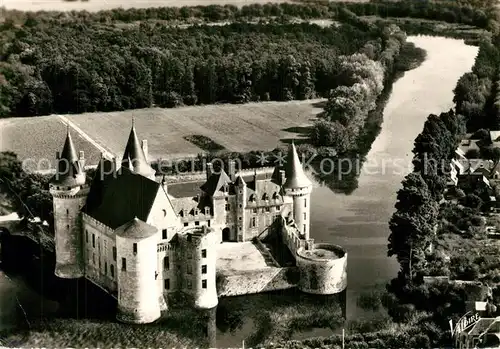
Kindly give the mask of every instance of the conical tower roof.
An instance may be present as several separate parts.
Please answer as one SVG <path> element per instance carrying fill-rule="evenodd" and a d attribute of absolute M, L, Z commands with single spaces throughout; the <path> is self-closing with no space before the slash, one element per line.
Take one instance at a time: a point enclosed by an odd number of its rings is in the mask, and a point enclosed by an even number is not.
<path fill-rule="evenodd" d="M 124 154 L 122 160 L 122 165 L 128 168 L 132 171 L 143 176 L 148 177 L 155 175 L 155 170 L 151 167 L 147 161 L 144 153 L 137 136 L 134 123 L 132 126 L 126 146 Z"/>
<path fill-rule="evenodd" d="M 287 157 L 285 168 L 286 180 L 283 188 L 290 189 L 296 189 L 311 186 L 312 184 L 308 177 L 305 174 L 301 163 L 298 156 L 296 148 L 293 141 L 290 146 L 289 151 Z"/>
<path fill-rule="evenodd" d="M 52 178 L 52 182 L 64 186 L 72 186 L 83 185 L 85 182 L 85 176 L 84 171 L 79 162 L 77 152 L 75 147 L 68 127 L 65 141 L 62 152 L 61 152 L 57 161 L 57 170 L 56 175 Z"/>

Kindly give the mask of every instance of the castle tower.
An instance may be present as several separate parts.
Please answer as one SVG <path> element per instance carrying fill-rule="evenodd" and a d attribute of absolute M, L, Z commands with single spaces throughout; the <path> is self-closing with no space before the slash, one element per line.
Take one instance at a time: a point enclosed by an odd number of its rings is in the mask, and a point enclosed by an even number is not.
<path fill-rule="evenodd" d="M 305 237 L 305 239 L 309 239 L 310 205 L 310 195 L 312 191 L 312 183 L 305 174 L 298 156 L 294 142 L 290 146 L 287 158 L 285 170 L 286 176 L 286 180 L 283 186 L 286 195 L 293 198 L 293 216 L 299 230 Z"/>
<path fill-rule="evenodd" d="M 141 175 L 150 179 L 155 180 L 155 171 L 149 164 L 147 160 L 147 154 L 145 154 L 148 148 L 147 141 L 144 140 L 141 145 L 137 136 L 135 128 L 135 124 L 133 123 L 126 146 L 124 154 L 122 160 L 122 166 L 126 167 L 133 172 Z"/>
<path fill-rule="evenodd" d="M 244 234 L 246 230 L 247 224 L 248 224 L 246 215 L 247 189 L 247 185 L 241 176 L 237 176 L 235 183 L 236 199 L 236 220 L 237 238 L 239 242 L 245 241 L 245 237 Z"/>
<path fill-rule="evenodd" d="M 213 309 L 218 303 L 216 284 L 216 259 L 217 261 L 216 250 L 217 238 L 214 230 L 206 226 L 190 228 L 183 233 L 183 253 L 186 259 L 184 265 L 185 269 L 182 273 L 183 292 L 189 296 L 192 300 L 194 307 L 200 309 Z"/>
<path fill-rule="evenodd" d="M 157 230 L 158 229 L 136 218 L 116 229 L 117 264 L 118 306 L 117 320 L 127 323 L 141 324 L 150 323 L 158 319 L 161 315 L 160 311 L 159 292 L 157 285 Z"/>
<path fill-rule="evenodd" d="M 82 227 L 80 210 L 84 206 L 89 190 L 86 180 L 84 153 L 81 151 L 78 156 L 68 127 L 66 138 L 62 152 L 57 152 L 56 156 L 57 164 L 56 174 L 52 178 L 50 182 L 50 192 L 53 197 L 53 202 L 56 260 L 55 275 L 61 278 L 73 279 L 83 277 L 84 275 L 82 241 Z"/>

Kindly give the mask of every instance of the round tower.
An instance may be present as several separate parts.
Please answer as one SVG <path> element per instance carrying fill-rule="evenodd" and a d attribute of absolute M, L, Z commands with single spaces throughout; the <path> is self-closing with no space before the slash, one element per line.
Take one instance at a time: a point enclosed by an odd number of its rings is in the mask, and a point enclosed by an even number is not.
<path fill-rule="evenodd" d="M 89 191 L 89 187 L 86 183 L 86 176 L 84 168 L 84 155 L 82 150 L 77 157 L 77 155 L 72 139 L 71 135 L 68 129 L 66 138 L 62 152 L 56 154 L 57 166 L 56 173 L 50 181 L 50 192 L 53 198 L 54 229 L 55 231 L 55 250 L 56 258 L 55 275 L 61 278 L 73 279 L 83 277 L 84 275 L 82 240 L 82 230 L 80 209 L 84 206 Z"/>
<path fill-rule="evenodd" d="M 309 239 L 310 205 L 310 195 L 312 191 L 312 184 L 308 177 L 305 174 L 298 156 L 294 143 L 292 141 L 287 157 L 286 166 L 285 168 L 286 180 L 283 186 L 286 195 L 292 197 L 293 201 L 293 217 L 299 231 L 304 235 L 305 239 Z"/>
<path fill-rule="evenodd" d="M 200 309 L 210 309 L 215 307 L 218 303 L 216 284 L 216 249 L 217 239 L 214 230 L 205 226 L 188 229 L 183 233 L 185 250 L 186 260 L 187 273 L 184 273 L 183 292 L 191 295 L 194 307 Z"/>
<path fill-rule="evenodd" d="M 321 295 L 330 295 L 339 293 L 345 290 L 347 286 L 347 253 L 345 249 L 337 245 L 323 243 L 321 244 L 315 244 L 309 249 L 300 248 L 296 254 L 296 261 L 300 276 L 298 284 L 298 288 L 305 293 Z"/>
<path fill-rule="evenodd" d="M 157 285 L 157 229 L 154 227 L 136 218 L 116 229 L 117 262 L 118 308 L 117 318 L 120 322 L 139 324 L 150 323 L 156 320 L 160 317 L 160 310 L 159 293 Z"/>

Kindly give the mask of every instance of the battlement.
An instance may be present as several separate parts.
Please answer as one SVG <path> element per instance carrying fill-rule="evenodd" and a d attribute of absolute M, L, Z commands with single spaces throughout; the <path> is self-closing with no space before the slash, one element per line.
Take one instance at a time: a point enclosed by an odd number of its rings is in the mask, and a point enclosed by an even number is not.
<path fill-rule="evenodd" d="M 178 248 L 174 245 L 168 242 L 169 243 L 161 243 L 157 245 L 157 253 L 167 251 L 176 251 L 177 249 Z"/>
<path fill-rule="evenodd" d="M 106 233 L 111 236 L 114 231 L 113 229 L 97 220 L 83 212 L 82 213 L 82 218 L 84 222 L 88 223 L 94 227 L 96 228 L 100 228 Z"/>

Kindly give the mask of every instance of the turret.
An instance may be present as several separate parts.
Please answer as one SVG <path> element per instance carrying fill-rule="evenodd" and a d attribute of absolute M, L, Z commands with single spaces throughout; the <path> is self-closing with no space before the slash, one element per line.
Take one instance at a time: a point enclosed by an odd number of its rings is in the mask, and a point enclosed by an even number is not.
<path fill-rule="evenodd" d="M 182 250 L 185 260 L 182 267 L 181 274 L 183 286 L 181 291 L 191 300 L 194 307 L 200 309 L 213 309 L 218 303 L 216 284 L 216 259 L 217 261 L 216 250 L 217 238 L 214 230 L 205 226 L 185 230 L 182 235 Z"/>
<path fill-rule="evenodd" d="M 82 228 L 80 211 L 85 203 L 89 189 L 86 183 L 86 174 L 84 168 L 84 154 L 82 150 L 78 156 L 68 127 L 66 138 L 62 152 L 56 154 L 57 164 L 56 174 L 52 178 L 50 182 L 50 192 L 53 197 L 53 202 L 56 260 L 55 275 L 61 278 L 66 278 L 70 279 L 79 278 L 84 276 L 82 241 Z"/>
<path fill-rule="evenodd" d="M 147 160 L 144 150 L 148 148 L 147 141 L 142 141 L 142 147 L 137 136 L 135 128 L 135 124 L 133 123 L 126 146 L 124 154 L 122 160 L 122 166 L 126 167 L 135 173 L 154 180 L 155 178 L 155 171 L 150 165 Z"/>
<path fill-rule="evenodd" d="M 304 236 L 305 239 L 309 239 L 310 203 L 310 195 L 312 191 L 312 184 L 311 182 L 304 172 L 293 141 L 289 149 L 285 168 L 286 180 L 283 186 L 286 195 L 292 197 L 293 201 L 293 218 L 299 230 Z"/>
<path fill-rule="evenodd" d="M 239 175 L 235 179 L 236 203 L 236 219 L 237 239 L 241 242 L 246 240 L 243 235 L 246 229 L 245 228 L 247 225 L 246 206 L 247 200 L 247 185 L 243 178 Z"/>
<path fill-rule="evenodd" d="M 122 322 L 140 324 L 149 323 L 157 320 L 160 316 L 159 292 L 156 281 L 158 276 L 157 265 L 157 229 L 136 217 L 132 221 L 128 222 L 116 229 L 117 262 L 118 306 L 117 319 Z"/>

